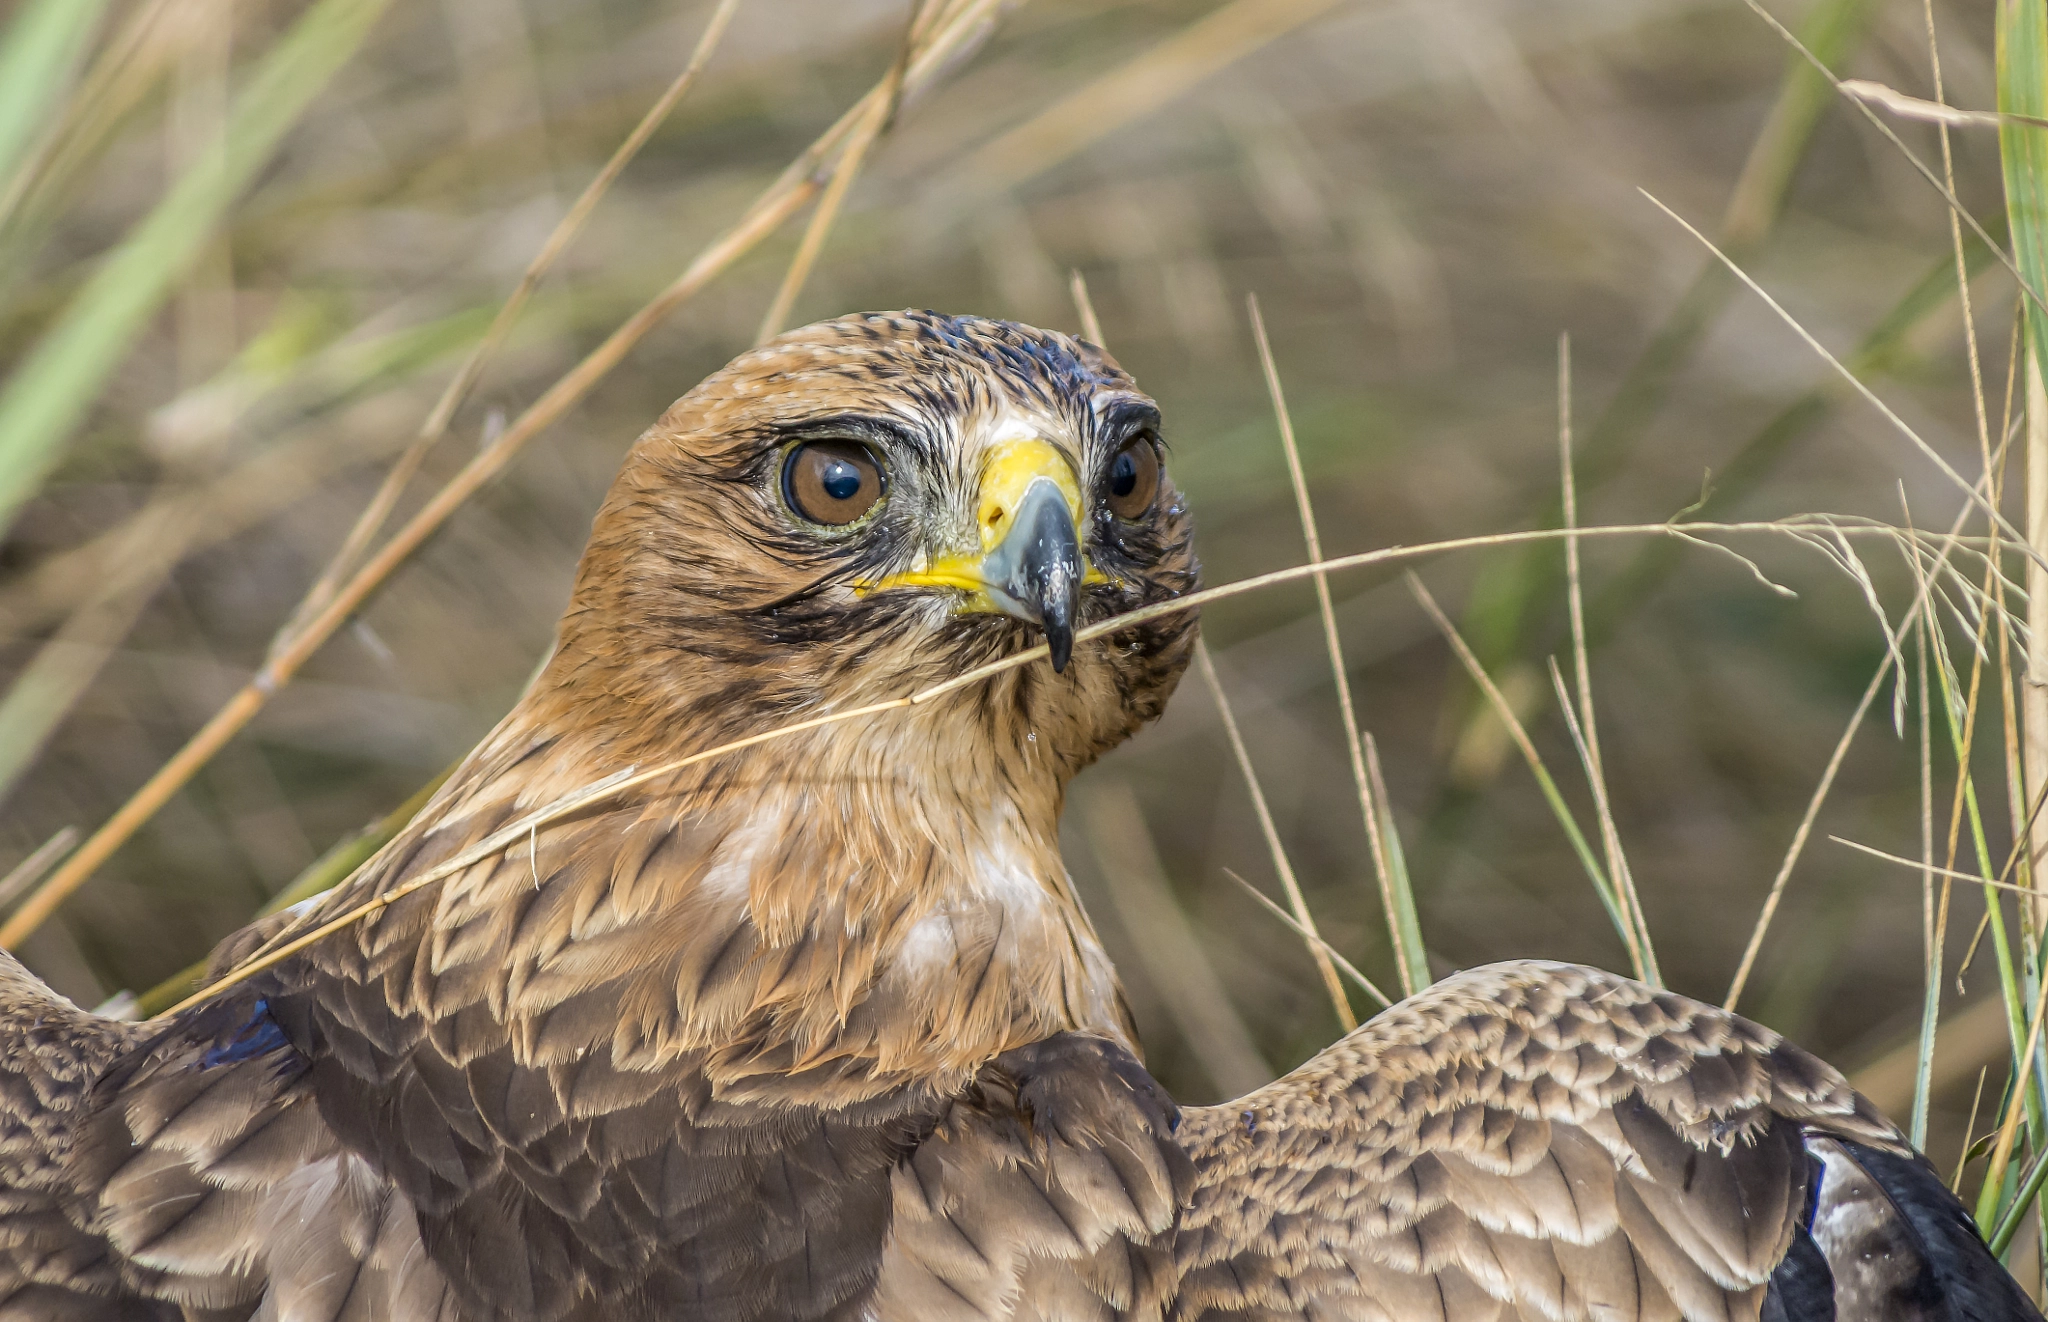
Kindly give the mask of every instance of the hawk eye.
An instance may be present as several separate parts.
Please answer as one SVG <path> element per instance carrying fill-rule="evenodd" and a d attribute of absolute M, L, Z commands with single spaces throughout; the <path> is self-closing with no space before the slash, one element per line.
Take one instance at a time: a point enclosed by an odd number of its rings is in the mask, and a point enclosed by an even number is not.
<path fill-rule="evenodd" d="M 845 526 L 858 520 L 877 504 L 883 493 L 883 474 L 872 453 L 860 444 L 847 441 L 819 441 L 802 444 L 791 451 L 785 463 L 782 479 L 783 498 L 792 511 L 809 522 L 829 526 Z"/>
<path fill-rule="evenodd" d="M 1140 435 L 1125 445 L 1110 461 L 1107 474 L 1108 505 L 1114 514 L 1125 519 L 1141 518 L 1150 511 L 1158 489 L 1159 479 L 1159 462 L 1157 452 L 1148 435 Z"/>

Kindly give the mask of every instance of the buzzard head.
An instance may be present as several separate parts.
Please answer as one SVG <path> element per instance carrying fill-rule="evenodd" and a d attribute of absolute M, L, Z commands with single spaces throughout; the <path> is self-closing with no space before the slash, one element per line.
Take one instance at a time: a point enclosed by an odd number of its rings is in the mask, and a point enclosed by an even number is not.
<path fill-rule="evenodd" d="M 635 727 L 686 725 L 700 735 L 750 733 L 777 722 L 908 694 L 1042 642 L 1050 655 L 990 681 L 963 709 L 1005 737 L 1029 738 L 1068 776 L 1159 713 L 1188 659 L 1195 628 L 1192 611 L 1077 642 L 1086 625 L 1191 591 L 1199 581 L 1186 503 L 1168 475 L 1159 409 L 1100 347 L 1060 334 L 995 320 L 907 312 L 850 316 L 792 331 L 740 357 L 681 398 L 635 445 L 596 522 L 551 671 L 577 693 L 614 703 Z"/>

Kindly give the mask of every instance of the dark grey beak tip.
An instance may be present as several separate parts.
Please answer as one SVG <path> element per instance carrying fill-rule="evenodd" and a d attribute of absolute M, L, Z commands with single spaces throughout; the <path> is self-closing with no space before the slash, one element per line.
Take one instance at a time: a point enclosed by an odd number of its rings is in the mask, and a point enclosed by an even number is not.
<path fill-rule="evenodd" d="M 1043 623 L 1052 666 L 1056 673 L 1063 673 L 1071 657 L 1074 639 L 1070 619 L 1054 620 L 1049 612 Z"/>

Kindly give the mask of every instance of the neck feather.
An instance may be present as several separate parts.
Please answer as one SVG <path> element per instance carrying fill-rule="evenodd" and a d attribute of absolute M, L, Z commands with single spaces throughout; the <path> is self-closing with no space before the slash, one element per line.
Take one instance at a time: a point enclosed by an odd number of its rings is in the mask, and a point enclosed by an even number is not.
<path fill-rule="evenodd" d="M 600 994 L 617 1007 L 613 1053 L 654 1062 L 679 1052 L 706 1053 L 714 1080 L 733 1093 L 772 1091 L 794 1072 L 813 1088 L 821 1071 L 858 1094 L 924 1078 L 961 1083 L 993 1054 L 1069 1029 L 1103 1032 L 1134 1047 L 1115 976 L 1058 855 L 1058 815 L 1069 770 L 1029 728 L 991 720 L 986 694 L 961 697 L 811 731 L 696 766 L 538 831 L 533 846 L 448 880 L 435 920 L 442 946 L 485 919 L 503 938 L 503 986 L 493 998 L 508 1019 L 539 1022 L 565 1002 Z M 472 840 L 620 769 L 619 742 L 585 721 L 551 730 L 524 704 L 473 757 L 440 804 L 439 831 Z"/>

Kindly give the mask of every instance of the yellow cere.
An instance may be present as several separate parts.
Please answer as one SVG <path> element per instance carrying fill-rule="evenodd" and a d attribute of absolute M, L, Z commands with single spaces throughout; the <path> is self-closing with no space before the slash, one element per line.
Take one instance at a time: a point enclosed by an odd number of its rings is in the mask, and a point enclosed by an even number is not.
<path fill-rule="evenodd" d="M 977 514 L 983 555 L 995 550 L 1009 530 L 1011 513 L 1017 508 L 1028 488 L 1040 478 L 1051 480 L 1064 495 L 1076 529 L 1083 526 L 1082 500 L 1077 480 L 1063 453 L 1049 443 L 1035 438 L 1007 442 L 995 448 L 983 468 Z"/>
<path fill-rule="evenodd" d="M 1051 480 L 1064 496 L 1077 529 L 1084 527 L 1081 490 L 1073 470 L 1062 451 L 1047 441 L 1031 438 L 1006 442 L 996 447 L 984 466 L 981 477 L 977 517 L 980 545 L 978 552 L 944 554 L 923 567 L 894 574 L 867 586 L 867 590 L 917 586 L 943 586 L 978 592 L 988 582 L 981 567 L 985 557 L 996 550 L 1010 530 L 1012 514 L 1031 485 L 1039 479 Z M 1107 577 L 1089 563 L 1083 581 L 1090 584 L 1108 582 Z"/>

